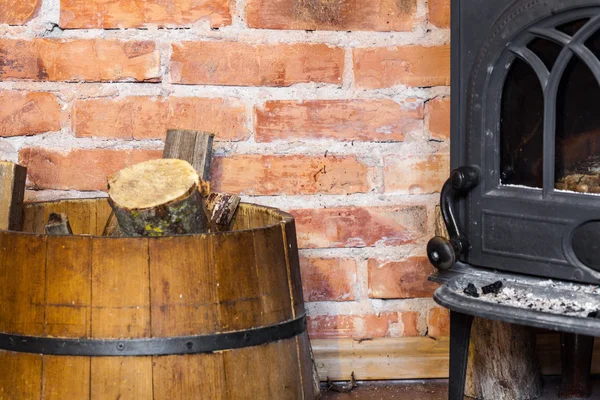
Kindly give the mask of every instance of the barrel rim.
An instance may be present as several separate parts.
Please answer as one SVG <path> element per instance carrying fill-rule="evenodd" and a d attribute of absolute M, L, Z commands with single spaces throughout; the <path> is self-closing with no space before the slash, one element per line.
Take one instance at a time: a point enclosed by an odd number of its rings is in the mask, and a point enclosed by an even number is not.
<path fill-rule="evenodd" d="M 282 219 L 278 223 L 266 225 L 261 227 L 249 229 L 241 229 L 230 231 L 216 232 L 196 234 L 187 234 L 163 236 L 159 237 L 143 236 L 114 237 L 86 234 L 76 234 L 65 236 L 58 236 L 64 238 L 85 238 L 107 240 L 140 239 L 160 240 L 165 238 L 184 237 L 188 238 L 191 237 L 224 237 L 236 234 L 257 232 L 283 225 L 287 225 L 294 222 L 294 217 L 290 214 L 277 208 L 246 202 L 240 202 L 240 206 L 247 206 L 259 208 L 265 211 L 277 213 Z M 95 198 L 71 198 L 48 201 L 43 201 L 29 202 L 24 204 L 24 209 L 38 205 L 49 204 L 56 204 L 66 202 L 93 202 L 108 201 L 108 197 L 99 197 Z M 55 235 L 50 235 L 43 233 L 28 232 L 0 229 L 0 234 L 21 235 L 36 237 L 58 237 Z"/>

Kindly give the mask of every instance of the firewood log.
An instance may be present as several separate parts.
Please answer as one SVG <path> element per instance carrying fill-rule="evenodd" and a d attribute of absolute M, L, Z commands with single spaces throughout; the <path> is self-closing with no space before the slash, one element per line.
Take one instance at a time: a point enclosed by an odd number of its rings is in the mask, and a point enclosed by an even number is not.
<path fill-rule="evenodd" d="M 123 169 L 109 178 L 109 201 L 122 231 L 125 236 L 160 236 L 206 232 L 207 224 L 199 191 L 200 179 L 192 166 L 187 161 L 172 159 L 161 159 L 148 161 Z"/>
<path fill-rule="evenodd" d="M 163 158 L 174 158 L 188 161 L 194 168 L 202 180 L 209 181 L 209 174 L 212 158 L 212 146 L 215 135 L 211 133 L 191 130 L 178 130 L 170 129 L 167 132 L 163 154 Z"/>
<path fill-rule="evenodd" d="M 27 171 L 25 167 L 6 161 L 0 161 L 0 229 L 7 230 L 21 230 L 22 224 L 23 203 Z"/>
<path fill-rule="evenodd" d="M 542 392 L 542 381 L 537 357 L 533 331 L 528 327 L 479 318 L 475 318 L 472 327 L 465 395 L 472 398 L 487 400 L 517 400 L 534 399 L 540 396 Z"/>
<path fill-rule="evenodd" d="M 208 195 L 206 202 L 207 210 L 211 225 L 211 227 L 215 227 L 217 231 L 223 231 L 227 230 L 237 210 L 240 201 L 240 197 L 235 195 L 213 192 Z"/>
<path fill-rule="evenodd" d="M 46 234 L 51 235 L 72 235 L 73 233 L 68 218 L 66 214 L 51 213 L 49 216 L 48 221 L 45 227 Z"/>
<path fill-rule="evenodd" d="M 203 184 L 201 192 L 205 198 L 205 193 L 210 191 L 207 186 L 209 178 L 209 173 L 212 157 L 212 145 L 215 135 L 207 132 L 188 130 L 168 130 L 165 142 L 165 146 L 163 154 L 163 159 L 180 159 L 189 162 L 199 175 Z M 102 236 L 117 237 L 123 236 L 123 235 L 113 211 L 109 217 L 105 226 Z M 209 214 L 206 218 L 210 218 Z"/>
<path fill-rule="evenodd" d="M 104 229 L 102 235 L 102 236 L 113 237 L 119 237 L 123 236 L 123 232 L 122 232 L 120 227 L 119 226 L 118 221 L 114 213 L 115 212 L 111 212 Z"/>

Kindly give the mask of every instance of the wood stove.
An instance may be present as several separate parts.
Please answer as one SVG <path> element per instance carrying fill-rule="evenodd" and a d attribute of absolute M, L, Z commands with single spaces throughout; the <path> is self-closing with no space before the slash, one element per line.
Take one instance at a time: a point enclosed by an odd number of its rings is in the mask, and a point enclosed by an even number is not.
<path fill-rule="evenodd" d="M 452 116 L 451 151 L 452 175 L 442 190 L 442 212 L 451 236 L 450 240 L 435 237 L 428 245 L 428 254 L 432 263 L 442 269 L 465 264 L 545 277 L 591 283 L 600 283 L 600 105 L 600 0 L 452 0 Z"/>
<path fill-rule="evenodd" d="M 444 284 L 435 292 L 434 300 L 451 311 L 450 366 L 449 400 L 463 400 L 472 321 L 474 317 L 522 326 L 530 326 L 561 332 L 563 369 L 561 397 L 586 397 L 590 395 L 589 376 L 594 338 L 600 330 L 600 238 L 600 110 L 596 106 L 600 93 L 600 0 L 452 0 L 452 70 L 451 175 L 442 188 L 440 206 L 449 237 L 436 236 L 427 245 L 428 258 L 440 270 L 430 278 Z M 484 345 L 495 348 L 496 355 L 512 353 L 508 344 L 506 348 L 483 341 Z M 516 374 L 506 389 L 522 377 Z M 492 286 L 498 289 L 489 295 L 486 289 Z M 571 281 L 559 283 L 546 278 Z M 530 377 L 536 368 L 530 366 Z"/>

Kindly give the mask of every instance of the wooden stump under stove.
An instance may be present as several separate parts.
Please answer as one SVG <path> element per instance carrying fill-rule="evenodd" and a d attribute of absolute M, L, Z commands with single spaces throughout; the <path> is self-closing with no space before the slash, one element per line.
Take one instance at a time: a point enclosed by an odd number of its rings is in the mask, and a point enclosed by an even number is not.
<path fill-rule="evenodd" d="M 101 235 L 111 210 L 105 199 L 30 204 L 25 206 L 23 226 L 26 233 L 0 230 L 0 331 L 4 345 L 19 351 L 0 350 L 0 398 L 21 399 L 118 399 L 122 400 L 175 399 L 314 399 L 313 375 L 305 324 L 294 220 L 289 215 L 274 209 L 246 204 L 241 204 L 230 232 L 155 238 L 115 238 L 83 235 Z M 158 348 L 169 353 L 170 338 L 244 331 L 240 338 L 251 343 L 262 340 L 265 344 L 200 353 L 190 351 L 199 343 L 190 339 L 171 355 L 125 356 L 136 348 L 131 340 L 164 338 Z M 115 340 L 111 355 L 49 355 L 48 349 L 58 352 L 69 350 L 73 340 Z M 42 234 L 50 213 L 66 213 L 69 217 L 74 236 L 50 236 Z M 296 330 L 288 331 L 289 338 L 271 340 L 256 334 L 255 328 L 291 323 Z M 52 346 L 41 348 L 22 336 L 50 339 Z M 63 338 L 68 345 L 56 347 L 56 338 Z M 23 352 L 27 347 L 35 353 Z"/>
<path fill-rule="evenodd" d="M 465 395 L 474 399 L 491 400 L 526 400 L 538 398 L 542 393 L 542 383 L 533 330 L 529 327 L 479 318 L 475 318 L 472 325 Z"/>

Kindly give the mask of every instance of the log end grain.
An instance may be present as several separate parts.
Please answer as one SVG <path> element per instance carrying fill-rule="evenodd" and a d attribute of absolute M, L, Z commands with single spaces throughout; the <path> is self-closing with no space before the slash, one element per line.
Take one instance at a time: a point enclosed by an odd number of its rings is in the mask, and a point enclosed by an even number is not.
<path fill-rule="evenodd" d="M 137 164 L 124 169 L 111 176 L 108 181 L 109 189 L 109 196 L 115 205 L 132 210 L 141 210 L 179 201 L 184 198 L 188 197 L 191 190 L 199 186 L 199 177 L 191 165 L 186 161 L 175 159 L 156 159 Z"/>
<path fill-rule="evenodd" d="M 162 236 L 182 234 L 202 233 L 206 232 L 207 224 L 201 197 L 198 187 L 200 181 L 198 175 L 190 164 L 185 161 L 174 159 L 161 159 L 144 162 L 124 169 L 109 178 L 109 201 L 122 231 L 125 236 Z"/>

